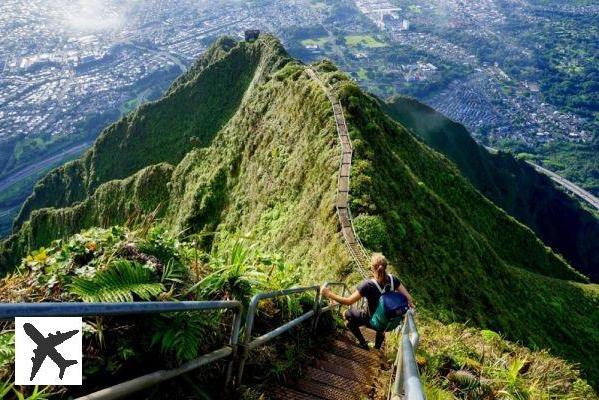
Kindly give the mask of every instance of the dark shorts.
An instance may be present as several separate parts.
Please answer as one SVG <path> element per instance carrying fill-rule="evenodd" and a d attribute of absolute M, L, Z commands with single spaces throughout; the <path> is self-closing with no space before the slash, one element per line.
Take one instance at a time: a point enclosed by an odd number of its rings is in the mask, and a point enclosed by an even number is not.
<path fill-rule="evenodd" d="M 351 308 L 346 311 L 344 315 L 347 322 L 347 327 L 353 334 L 361 343 L 365 344 L 365 340 L 363 335 L 360 330 L 360 327 L 364 326 L 370 329 L 374 330 L 370 324 L 370 319 L 369 314 L 367 311 L 356 308 Z M 380 349 L 385 337 L 385 332 L 376 331 L 375 342 L 375 348 Z"/>
<path fill-rule="evenodd" d="M 371 329 L 373 329 L 370 324 L 370 319 L 369 315 L 367 311 L 356 308 L 349 308 L 345 313 L 345 318 L 349 325 L 356 326 L 356 327 L 365 326 Z"/>

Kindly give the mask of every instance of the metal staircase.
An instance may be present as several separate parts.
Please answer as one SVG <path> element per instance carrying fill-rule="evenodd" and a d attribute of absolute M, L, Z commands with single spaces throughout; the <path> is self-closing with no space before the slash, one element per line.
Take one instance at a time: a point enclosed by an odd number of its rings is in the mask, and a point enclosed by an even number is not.
<path fill-rule="evenodd" d="M 341 148 L 341 158 L 338 177 L 336 197 L 335 205 L 345 243 L 360 275 L 365 279 L 368 275 L 367 273 L 369 261 L 369 255 L 360 240 L 355 230 L 349 204 L 350 178 L 353 149 L 341 103 L 330 86 L 325 83 L 312 68 L 306 68 L 306 73 L 317 82 L 325 93 L 331 104 L 336 125 L 339 140 Z"/>

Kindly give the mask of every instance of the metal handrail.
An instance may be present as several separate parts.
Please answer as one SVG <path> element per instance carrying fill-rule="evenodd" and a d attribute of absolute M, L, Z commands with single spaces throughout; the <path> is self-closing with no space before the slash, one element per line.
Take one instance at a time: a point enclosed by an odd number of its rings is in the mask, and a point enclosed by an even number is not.
<path fill-rule="evenodd" d="M 315 286 L 301 287 L 257 294 L 252 298 L 248 309 L 243 340 L 240 346 L 239 363 L 237 367 L 237 375 L 235 385 L 238 386 L 241 384 L 245 363 L 251 350 L 262 345 L 295 327 L 305 321 L 318 314 L 318 306 L 320 294 L 320 286 L 314 285 Z M 315 290 L 315 303 L 313 309 L 267 333 L 260 336 L 252 340 L 252 333 L 258 305 L 261 300 L 273 298 L 312 291 Z"/>
<path fill-rule="evenodd" d="M 395 332 L 401 337 L 395 361 L 393 365 L 394 372 L 392 375 L 393 382 L 390 386 L 388 397 L 389 400 L 398 400 L 402 399 L 409 400 L 426 400 L 420 378 L 418 368 L 415 357 L 415 352 L 418 345 L 420 337 L 413 318 L 414 312 L 411 308 L 405 315 L 404 322 Z"/>
<path fill-rule="evenodd" d="M 181 302 L 134 302 L 112 303 L 16 303 L 0 304 L 0 319 L 19 317 L 26 317 L 109 316 L 189 311 L 234 310 L 232 330 L 228 345 L 192 360 L 174 369 L 156 371 L 95 392 L 79 398 L 79 400 L 99 400 L 118 399 L 188 372 L 202 366 L 221 359 L 230 358 L 225 381 L 229 382 L 233 371 L 233 361 L 236 355 L 243 307 L 239 301 L 183 301 Z"/>

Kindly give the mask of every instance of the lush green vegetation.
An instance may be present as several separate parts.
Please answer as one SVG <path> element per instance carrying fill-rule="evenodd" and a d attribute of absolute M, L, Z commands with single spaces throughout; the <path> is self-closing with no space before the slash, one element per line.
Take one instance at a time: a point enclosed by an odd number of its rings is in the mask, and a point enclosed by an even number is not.
<path fill-rule="evenodd" d="M 348 46 L 357 47 L 363 46 L 367 48 L 371 48 L 384 47 L 387 45 L 386 44 L 376 39 L 370 35 L 349 35 L 344 38 Z"/>
<path fill-rule="evenodd" d="M 581 207 L 577 201 L 556 188 L 550 180 L 534 171 L 530 166 L 506 153 L 491 154 L 475 142 L 464 127 L 448 119 L 434 110 L 415 100 L 399 96 L 386 105 L 387 112 L 431 147 L 448 157 L 480 192 L 508 213 L 535 231 L 538 236 L 556 251 L 560 253 L 577 269 L 592 278 L 594 282 L 599 282 L 599 243 L 596 239 L 599 235 L 599 219 Z"/>
<path fill-rule="evenodd" d="M 420 367 L 428 400 L 479 399 L 539 399 L 592 400 L 598 398 L 590 386 L 580 377 L 580 373 L 573 365 L 552 356 L 547 351 L 532 351 L 520 345 L 506 340 L 494 331 L 476 329 L 459 323 L 443 324 L 427 316 L 419 316 L 418 323 L 421 340 L 417 355 L 417 361 Z"/>
<path fill-rule="evenodd" d="M 309 39 L 305 39 L 301 41 L 302 45 L 306 46 L 311 45 L 316 45 L 320 47 L 324 46 L 328 41 L 330 39 L 327 37 L 318 37 L 320 38 Z"/>
<path fill-rule="evenodd" d="M 362 93 L 356 85 L 337 73 L 333 73 L 330 80 L 337 83 L 341 99 L 347 108 L 346 115 L 355 147 L 355 154 L 352 186 L 354 214 L 380 215 L 386 226 L 387 236 L 391 239 L 388 254 L 406 284 L 436 317 L 446 320 L 469 320 L 480 327 L 493 329 L 532 348 L 550 348 L 553 353 L 580 363 L 591 382 L 596 382 L 599 371 L 594 355 L 599 349 L 599 337 L 593 328 L 599 321 L 599 300 L 593 287 L 569 282 L 581 279 L 564 261 L 547 248 L 527 229 L 483 197 L 461 176 L 457 168 L 419 142 L 400 125 L 394 122 L 381 111 L 376 100 Z"/>
<path fill-rule="evenodd" d="M 83 158 L 55 171 L 37 184 L 31 197 L 27 200 L 15 222 L 17 227 L 27 220 L 32 210 L 44 207 L 65 207 L 82 200 L 101 184 L 113 179 L 124 178 L 146 166 L 162 162 L 177 163 L 195 146 L 206 146 L 237 109 L 243 95 L 253 79 L 273 66 L 268 62 L 280 61 L 280 49 L 270 47 L 271 52 L 260 51 L 261 42 L 247 46 L 234 46 L 232 39 L 223 39 L 183 76 L 175 82 L 163 101 L 147 103 L 108 127 L 101 133 L 94 145 Z M 188 112 L 179 113 L 180 109 Z"/>
<path fill-rule="evenodd" d="M 76 233 L 78 229 L 156 218 L 174 235 L 157 241 L 191 241 L 190 251 L 208 254 L 229 254 L 232 237 L 251 237 L 257 252 L 271 254 L 283 250 L 286 261 L 296 266 L 283 275 L 293 282 L 317 282 L 339 277 L 355 283 L 356 277 L 340 234 L 334 203 L 340 152 L 331 106 L 321 87 L 304 72 L 305 66 L 290 60 L 276 39 L 265 35 L 252 44 L 222 40 L 184 76 L 177 81 L 163 99 L 136 112 L 106 131 L 87 156 L 47 176 L 37 192 L 58 197 L 43 201 L 70 207 L 45 209 L 30 201 L 30 215 L 20 232 L 4 243 L 3 268 L 29 252 L 33 259 L 45 256 L 30 252 L 40 246 L 55 246 L 51 240 Z M 363 93 L 354 82 L 326 61 L 313 66 L 331 84 L 342 101 L 355 150 L 352 174 L 351 205 L 359 232 L 369 249 L 385 251 L 420 305 L 441 321 L 469 321 L 476 326 L 493 329 L 530 347 L 547 348 L 554 354 L 581 364 L 585 376 L 595 383 L 599 375 L 599 365 L 595 357 L 599 350 L 599 301 L 597 289 L 538 239 L 533 233 L 481 195 L 449 160 L 426 146 L 384 113 L 379 101 Z M 133 272 L 148 259 L 125 257 L 126 263 L 103 263 L 81 279 L 62 282 L 66 299 L 168 297 L 170 284 L 160 279 L 173 256 L 145 250 L 141 243 L 134 252 L 160 258 L 165 269 L 154 269 L 154 274 Z M 202 114 L 216 108 L 215 90 L 199 91 L 209 85 L 219 88 L 227 86 L 218 79 L 234 79 L 223 71 L 246 71 L 240 63 L 252 71 L 239 79 L 248 81 L 242 94 L 219 90 L 218 104 L 228 104 L 224 96 L 233 96 L 239 104 L 226 109 L 229 115 L 209 136 L 183 141 L 182 121 L 189 122 L 188 108 L 170 108 L 169 103 L 184 105 L 189 95 L 203 106 L 195 112 Z M 176 289 L 199 281 L 204 288 L 200 295 L 238 298 L 250 288 L 262 287 L 253 268 L 231 262 L 239 267 L 222 269 L 210 262 L 210 269 L 174 285 Z M 125 153 L 140 166 L 125 176 L 124 160 L 109 165 L 107 156 L 136 144 L 140 147 Z M 28 274 L 17 274 L 7 281 L 18 283 L 1 292 L 43 300 L 35 291 L 44 289 L 44 284 L 28 285 L 32 288 L 19 292 L 18 278 Z M 146 132 L 148 121 L 154 120 L 159 113 L 161 132 L 171 132 L 160 139 L 131 139 L 138 132 Z M 118 291 L 109 295 L 97 289 L 107 282 Z M 230 279 L 251 278 L 252 282 L 229 285 Z M 195 264 L 193 258 L 178 260 L 186 269 Z M 70 263 L 56 275 L 70 276 Z M 155 144 L 164 144 L 159 161 Z M 181 160 L 168 153 L 173 145 Z M 57 182 L 55 192 L 50 192 L 50 182 Z M 148 142 L 147 158 L 141 157 Z"/>
<path fill-rule="evenodd" d="M 150 219 L 132 230 L 116 226 L 106 229 L 96 228 L 84 231 L 66 240 L 58 240 L 28 255 L 19 266 L 16 272 L 0 280 L 0 300 L 4 302 L 21 301 L 116 301 L 155 300 L 168 301 L 202 299 L 237 299 L 246 303 L 256 291 L 284 289 L 295 284 L 306 271 L 286 263 L 283 254 L 260 252 L 253 242 L 239 238 L 231 238 L 222 242 L 219 250 L 207 253 L 198 248 L 199 237 L 193 234 L 181 240 Z M 201 313 L 186 312 L 148 317 L 106 318 L 87 318 L 84 325 L 85 387 L 69 391 L 69 395 L 84 394 L 123 379 L 184 362 L 221 346 L 226 341 L 231 320 L 231 313 L 219 312 Z M 263 303 L 260 308 L 260 321 L 257 327 L 257 334 L 314 307 L 312 294 L 286 297 Z M 291 367 L 302 354 L 294 341 L 282 340 L 276 345 L 290 356 L 288 360 L 267 352 L 259 356 L 260 367 L 250 362 L 248 368 L 264 379 L 277 379 L 297 372 Z M 6 389 L 6 398 L 20 394 L 33 396 L 31 389 L 13 387 L 10 383 L 14 359 L 14 333 L 11 322 L 0 326 L 0 380 Z M 194 385 L 183 379 L 167 385 L 171 395 L 193 392 L 199 383 L 208 394 L 212 389 L 221 390 L 224 365 L 219 364 L 196 373 Z M 44 398 L 51 394 L 67 399 L 65 387 L 44 388 Z M 321 329 L 331 329 L 331 322 L 326 315 Z M 151 391 L 143 397 L 152 398 Z M 301 329 L 294 335 L 306 333 Z"/>

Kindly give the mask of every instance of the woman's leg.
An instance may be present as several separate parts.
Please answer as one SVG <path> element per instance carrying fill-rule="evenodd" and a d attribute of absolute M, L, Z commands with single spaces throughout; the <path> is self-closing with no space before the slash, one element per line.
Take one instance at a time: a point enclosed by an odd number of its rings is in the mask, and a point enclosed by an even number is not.
<path fill-rule="evenodd" d="M 346 326 L 358 340 L 362 348 L 368 348 L 368 344 L 361 332 L 359 328 L 362 326 L 366 326 L 369 323 L 368 318 L 365 312 L 357 309 L 358 308 L 350 308 L 345 312 L 344 316 L 347 323 Z"/>
<path fill-rule="evenodd" d="M 385 332 L 382 332 L 376 331 L 375 342 L 375 349 L 380 349 L 382 346 L 383 342 L 385 338 Z"/>

